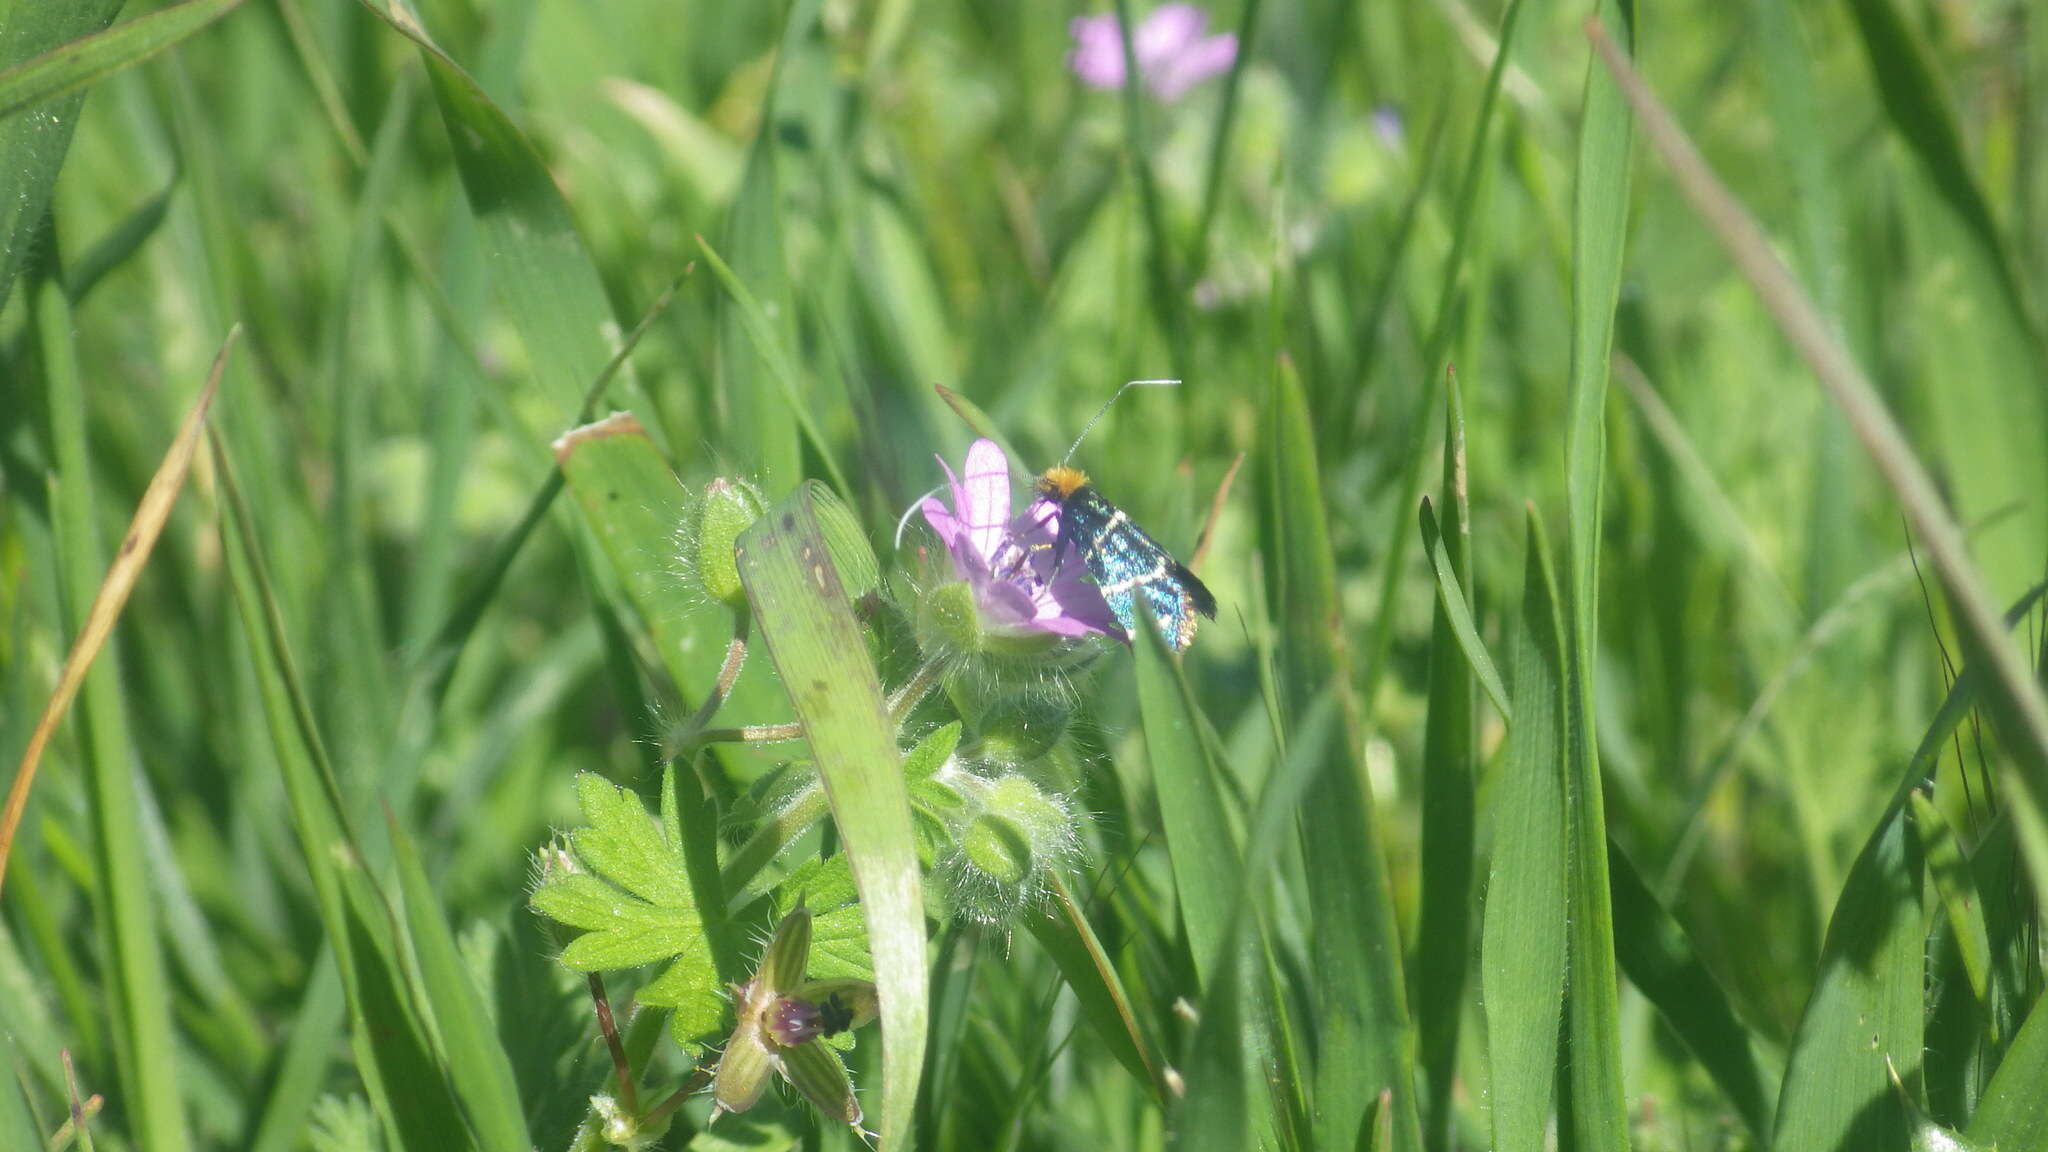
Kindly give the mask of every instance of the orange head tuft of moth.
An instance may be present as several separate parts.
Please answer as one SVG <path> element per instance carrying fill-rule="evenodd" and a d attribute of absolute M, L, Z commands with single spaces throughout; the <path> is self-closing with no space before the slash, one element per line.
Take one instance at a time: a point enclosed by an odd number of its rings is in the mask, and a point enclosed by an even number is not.
<path fill-rule="evenodd" d="M 1036 486 L 1040 493 L 1055 499 L 1065 499 L 1087 483 L 1087 476 L 1079 470 L 1063 465 L 1056 465 L 1045 470 Z"/>

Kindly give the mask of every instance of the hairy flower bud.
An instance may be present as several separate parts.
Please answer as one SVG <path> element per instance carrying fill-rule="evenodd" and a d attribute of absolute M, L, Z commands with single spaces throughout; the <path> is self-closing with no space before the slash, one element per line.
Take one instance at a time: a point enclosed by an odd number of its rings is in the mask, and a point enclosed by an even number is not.
<path fill-rule="evenodd" d="M 746 608 L 746 594 L 740 581 L 733 547 L 741 534 L 767 511 L 767 502 L 758 489 L 748 481 L 721 477 L 705 486 L 693 519 L 687 522 L 679 540 L 684 561 L 705 594 L 711 599 L 737 611 Z"/>
<path fill-rule="evenodd" d="M 1074 817 L 1063 798 L 1045 791 L 1024 775 L 1012 774 L 992 780 L 959 771 L 947 783 L 967 802 L 953 849 L 942 862 L 940 873 L 959 912 L 987 925 L 1006 922 L 1037 904 L 1044 896 L 1053 872 L 1067 863 L 1079 849 Z"/>

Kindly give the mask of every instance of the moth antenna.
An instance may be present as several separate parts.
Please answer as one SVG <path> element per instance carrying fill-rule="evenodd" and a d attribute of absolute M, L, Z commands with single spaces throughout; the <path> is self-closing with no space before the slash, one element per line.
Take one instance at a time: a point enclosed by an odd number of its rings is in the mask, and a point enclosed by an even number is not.
<path fill-rule="evenodd" d="M 924 500 L 928 499 L 945 489 L 948 485 L 942 484 L 936 486 L 912 501 L 899 519 L 894 536 L 893 549 L 900 549 L 902 537 L 912 516 L 921 506 Z"/>
<path fill-rule="evenodd" d="M 1183 382 L 1178 379 L 1140 379 L 1126 382 L 1102 405 L 1082 430 L 1061 460 L 1061 466 L 1065 467 L 1088 433 L 1103 417 L 1122 394 L 1133 386 L 1177 386 Z"/>

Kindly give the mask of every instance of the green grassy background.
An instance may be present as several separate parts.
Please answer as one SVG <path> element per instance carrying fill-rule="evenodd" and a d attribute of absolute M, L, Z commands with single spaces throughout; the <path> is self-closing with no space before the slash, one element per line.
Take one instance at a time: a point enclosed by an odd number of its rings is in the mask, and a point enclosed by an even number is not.
<path fill-rule="evenodd" d="M 1083 88 L 1065 70 L 1069 5 L 979 4 L 263 0 L 254 4 L 3 0 L 0 25 L 0 754 L 18 760 L 117 539 L 231 325 L 242 324 L 185 497 L 43 765 L 0 895 L 0 1148 L 37 1147 L 66 1120 L 66 1051 L 100 1148 L 566 1148 L 609 1067 L 584 987 L 526 903 L 533 850 L 578 819 L 575 774 L 599 772 L 656 801 L 665 734 L 705 698 L 732 622 L 689 588 L 674 536 L 690 491 L 717 475 L 751 477 L 773 502 L 820 480 L 853 509 L 886 574 L 916 566 L 889 541 L 898 514 L 975 435 L 933 386 L 967 398 L 1034 469 L 1051 462 L 1120 381 L 1182 377 L 1123 397 L 1074 460 L 1185 560 L 1240 453 L 1200 566 L 1222 609 L 1181 662 L 1141 640 L 1093 669 L 1083 718 L 1040 775 L 1090 815 L 1063 882 L 1092 933 L 1041 912 L 989 927 L 875 896 L 911 850 L 870 730 L 824 729 L 789 660 L 886 690 L 904 675 L 829 649 L 755 583 L 765 633 L 719 723 L 809 722 L 877 950 L 930 936 L 926 960 L 879 960 L 884 1038 L 850 1057 L 872 1127 L 929 1149 L 1388 1148 L 1903 1149 L 1945 1127 L 2009 1152 L 2048 1145 L 2048 1034 L 2033 878 L 2048 876 L 2040 758 L 2013 683 L 1990 675 L 1952 597 L 2016 604 L 2048 573 L 2048 18 L 2028 4 L 1863 0 L 1598 7 L 1654 86 L 1873 382 L 1965 532 L 1981 581 L 1959 590 L 1917 554 L 1891 487 L 1643 140 L 1585 40 L 1589 4 L 1223 4 L 1209 18 L 1244 38 L 1238 66 L 1172 104 Z M 777 1098 L 699 1135 L 708 1100 L 686 1106 L 662 1148 L 850 1147 L 854 1137 Z M 550 444 L 580 418 L 628 409 L 647 433 L 559 470 Z M 684 1053 L 644 1028 L 651 1099 L 685 1081 Z M 789 752 L 773 746 L 718 763 L 727 801 Z M 2048 629 L 2027 600 L 2012 633 L 2038 675 Z M 673 284 L 674 296 L 587 405 L 621 340 Z M 760 910 L 725 923 L 747 969 Z"/>

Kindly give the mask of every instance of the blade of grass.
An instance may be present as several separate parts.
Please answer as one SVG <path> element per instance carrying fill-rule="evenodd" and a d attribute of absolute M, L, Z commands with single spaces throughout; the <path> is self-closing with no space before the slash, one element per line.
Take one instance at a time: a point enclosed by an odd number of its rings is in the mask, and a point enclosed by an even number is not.
<path fill-rule="evenodd" d="M 1434 573 L 1439 611 L 1448 629 L 1447 640 L 1456 646 L 1470 670 L 1477 675 L 1479 684 L 1505 721 L 1513 719 L 1510 700 L 1497 668 L 1477 631 L 1465 593 L 1460 586 L 1463 581 L 1441 534 L 1431 502 L 1425 497 L 1419 511 L 1424 548 Z"/>
<path fill-rule="evenodd" d="M 179 182 L 175 173 L 159 191 L 127 215 L 81 257 L 65 269 L 65 289 L 74 307 L 78 306 L 102 279 L 129 259 L 154 235 L 164 219 Z"/>
<path fill-rule="evenodd" d="M 1494 1148 L 1499 1152 L 1541 1152 L 1551 1110 L 1566 969 L 1567 875 L 1565 749 L 1566 684 L 1557 592 L 1548 543 L 1533 509 L 1527 516 L 1527 552 L 1520 619 L 1516 623 L 1509 657 L 1516 710 L 1493 803 L 1494 838 L 1482 922 L 1482 990 L 1488 1038 L 1488 1079 Z"/>
<path fill-rule="evenodd" d="M 1631 127 L 1629 111 L 1612 79 L 1589 62 L 1580 131 L 1574 201 L 1571 344 L 1566 464 L 1568 546 L 1566 560 L 1567 784 L 1569 855 L 1570 986 L 1565 1017 L 1573 1131 L 1585 1149 L 1614 1150 L 1628 1147 L 1628 1115 L 1622 1075 L 1612 916 L 1608 888 L 1606 823 L 1596 733 L 1597 599 L 1609 364 L 1627 228 Z M 1615 21 L 1623 51 L 1634 48 L 1634 0 L 1599 0 L 1596 17 Z"/>
<path fill-rule="evenodd" d="M 1655 897 L 1626 855 L 1610 841 L 1608 853 L 1618 961 L 1632 985 L 1654 1004 L 1671 1028 L 1719 1086 L 1760 1146 L 1769 1142 L 1774 1102 L 1749 1031 L 1738 1019 L 1726 992 L 1698 955 L 1682 926 Z"/>
<path fill-rule="evenodd" d="M 387 807 L 386 811 L 403 899 L 404 920 L 416 954 L 423 987 L 441 1043 L 444 1058 L 482 1152 L 528 1152 L 534 1146 L 524 1123 L 524 1112 L 514 1072 L 442 912 L 439 899 L 410 837 Z"/>
<path fill-rule="evenodd" d="M 620 333 L 589 252 L 553 179 L 533 145 L 479 84 L 439 49 L 404 10 L 365 0 L 363 5 L 418 47 L 432 84 L 469 205 L 478 222 L 493 285 L 525 347 L 535 381 L 553 407 L 514 409 L 531 414 L 527 430 L 543 443 L 561 419 L 576 411 L 591 367 L 608 362 Z"/>
<path fill-rule="evenodd" d="M 2008 1048 L 1967 1126 L 1968 1137 L 1992 1148 L 2013 1149 L 2048 1147 L 2048 997 L 2039 997 Z"/>
<path fill-rule="evenodd" d="M 0 73 L 0 120 L 88 86 L 105 77 L 140 62 L 210 25 L 240 5 L 243 0 L 186 0 L 180 4 L 123 23 L 53 49 Z"/>
<path fill-rule="evenodd" d="M 1483 89 L 1473 135 L 1459 179 L 1454 210 L 1454 232 L 1423 353 L 1426 380 L 1446 358 L 1455 334 L 1466 256 L 1486 218 L 1483 199 L 1489 186 L 1489 145 L 1504 75 L 1513 47 L 1521 9 L 1520 0 L 1512 0 L 1502 16 L 1500 44 Z M 1405 438 L 1406 450 L 1400 468 L 1403 489 L 1396 504 L 1389 551 L 1393 556 L 1406 553 L 1409 521 L 1406 510 L 1416 504 L 1422 481 L 1422 465 L 1429 438 L 1424 432 L 1434 395 L 1424 396 L 1416 406 L 1415 431 Z M 1376 698 L 1378 683 L 1389 663 L 1396 614 L 1394 607 L 1402 565 L 1389 564 L 1382 578 L 1374 626 L 1366 659 L 1363 693 L 1367 701 Z"/>
<path fill-rule="evenodd" d="M 2037 890 L 2048 890 L 2048 705 L 2019 652 L 2007 640 L 1997 612 L 1936 487 L 1873 386 L 1772 250 L 1757 224 L 1721 184 L 1645 82 L 1623 58 L 1597 23 L 1587 34 L 1642 119 L 1644 129 L 1694 210 L 1702 217 L 1835 403 L 1844 410 L 1855 432 L 1898 497 L 1916 537 L 1923 541 L 1950 594 L 1965 634 L 1984 654 L 1992 710 L 2003 722 L 2012 743 L 2014 818 Z"/>
<path fill-rule="evenodd" d="M 0 884 L 4 884 L 11 849 L 42 754 L 108 638 L 156 544 L 187 475 L 229 353 L 240 333 L 232 328 L 219 350 L 205 386 L 192 404 L 143 495 L 113 563 L 108 566 L 58 676 L 58 684 L 39 719 L 11 783 L 4 811 L 0 813 Z M 83 422 L 79 396 L 51 407 L 66 420 L 65 451 L 82 450 L 83 427 L 68 424 L 74 417 Z M 68 307 L 51 316 L 50 338 L 69 339 Z M 65 499 L 82 515 L 89 514 L 91 491 L 80 482 L 81 494 Z M 89 475 L 82 460 L 76 476 Z"/>
<path fill-rule="evenodd" d="M 906 790 L 880 682 L 822 533 L 811 491 L 801 488 L 742 535 L 736 557 L 760 633 L 806 732 L 859 891 L 874 962 L 883 1038 L 880 1137 L 884 1151 L 908 1147 L 926 1040 L 928 975 L 918 857 Z"/>
<path fill-rule="evenodd" d="M 696 242 L 716 276 L 732 298 L 741 326 L 759 356 L 765 361 L 793 419 L 820 458 L 836 490 L 849 497 L 855 494 L 837 463 L 829 445 L 797 388 L 800 378 L 790 346 L 753 294 L 700 235 Z M 792 460 L 783 471 L 767 470 L 769 476 L 782 476 L 792 485 L 798 477 Z"/>
<path fill-rule="evenodd" d="M 235 333 L 224 343 L 211 372 L 145 493 L 111 566 L 104 564 L 96 518 L 92 460 L 88 446 L 85 382 L 79 374 L 69 303 L 59 281 L 50 278 L 37 287 L 35 316 L 45 375 L 55 475 L 52 503 L 64 597 L 78 636 L 19 768 L 0 825 L 0 876 L 43 751 L 74 695 L 79 699 L 90 811 L 93 820 L 99 923 L 104 943 L 122 1091 L 133 1110 L 133 1132 L 143 1149 L 176 1151 L 189 1147 L 171 1006 L 144 843 L 136 757 L 116 659 L 97 660 L 158 539 L 184 481 Z"/>
<path fill-rule="evenodd" d="M 1293 365 L 1281 360 L 1264 417 L 1269 595 L 1280 630 L 1284 698 L 1338 685 L 1344 737 L 1333 744 L 1300 820 L 1312 929 L 1311 965 L 1319 975 L 1316 1006 L 1321 1038 L 1316 1074 L 1315 1146 L 1355 1148 L 1368 1102 L 1382 1089 L 1393 1090 L 1395 1146 L 1405 1152 L 1422 1147 L 1414 1080 L 1415 1040 L 1408 1014 L 1399 935 L 1363 763 L 1364 720 L 1353 694 L 1348 648 L 1341 627 L 1335 562 L 1324 517 L 1327 510 L 1308 407 Z"/>
<path fill-rule="evenodd" d="M 44 222 L 57 175 L 67 153 L 84 93 L 76 92 L 36 115 L 0 119 L 0 307 L 7 303 L 16 277 L 35 248 L 33 241 Z M 11 4 L 0 16 L 0 67 L 14 69 L 37 55 L 105 28 L 121 7 L 120 0 L 88 0 L 82 3 Z"/>
<path fill-rule="evenodd" d="M 1033 935 L 1054 960 L 1092 1027 L 1122 1065 L 1160 1101 L 1165 1101 L 1165 1089 L 1122 981 L 1063 877 L 1055 874 L 1052 881 L 1053 914 L 1027 920 Z"/>
<path fill-rule="evenodd" d="M 223 444 L 218 434 L 210 437 L 215 472 L 223 498 L 220 525 L 228 575 L 303 858 L 312 879 L 320 919 L 340 972 L 348 1006 L 356 1069 L 389 1138 L 400 1147 L 462 1148 L 469 1145 L 458 1103 L 403 990 L 410 984 L 388 931 L 393 911 L 365 869 L 370 862 L 352 829 L 345 802 L 286 641 L 284 621 L 257 543 L 251 518 Z"/>
<path fill-rule="evenodd" d="M 1991 949 L 1982 906 L 1969 865 L 1950 826 L 1929 795 L 1917 789 L 1911 795 L 1912 822 L 1927 869 L 1954 936 L 1970 988 L 1994 1046 L 2000 1043 L 1991 987 Z"/>
<path fill-rule="evenodd" d="M 1859 854 L 1837 900 L 1823 946 L 1820 974 L 1794 1038 L 1780 1091 L 1772 1147 L 1789 1152 L 1812 1148 L 1895 1147 L 1906 1141 L 1905 1119 L 1887 1085 L 1887 1061 L 1917 1084 L 1921 1062 L 1923 953 L 1918 843 L 1904 827 L 1908 794 L 1931 774 L 1942 751 L 1990 677 L 1974 662 L 1963 669 L 1902 773 L 1890 804 Z M 2042 591 L 2037 588 L 2015 605 L 2006 618 L 2016 622 Z"/>
<path fill-rule="evenodd" d="M 1438 598 L 1430 638 L 1428 708 L 1423 751 L 1421 914 L 1417 931 L 1414 1006 L 1428 1111 L 1424 1123 L 1425 1145 L 1434 1152 L 1449 1148 L 1453 1121 L 1452 1086 L 1472 936 L 1471 916 L 1475 857 L 1475 670 L 1504 714 L 1505 694 L 1465 609 L 1466 590 L 1472 586 L 1463 404 L 1454 374 L 1448 376 L 1441 497 L 1450 520 L 1450 536 L 1441 538 L 1427 497 L 1420 506 L 1423 541 L 1437 577 Z"/>
<path fill-rule="evenodd" d="M 724 430 L 731 449 L 748 469 L 758 469 L 773 485 L 771 496 L 790 489 L 801 479 L 800 422 L 809 420 L 809 407 L 799 399 L 802 379 L 792 361 L 779 359 L 794 343 L 796 314 L 782 234 L 778 141 L 782 126 L 777 100 L 788 60 L 796 56 L 817 23 L 821 6 L 818 0 L 793 0 L 788 8 L 763 97 L 758 128 L 749 148 L 739 187 L 726 218 L 722 240 L 743 275 L 775 309 L 775 320 L 769 321 L 759 308 L 748 311 L 752 298 L 733 291 L 732 307 L 720 309 L 718 319 L 718 388 L 727 418 Z M 763 387 L 758 364 L 742 350 L 750 342 L 775 386 Z M 834 484 L 850 499 L 854 494 L 834 471 Z M 729 288 L 740 279 L 729 272 L 720 278 Z"/>

